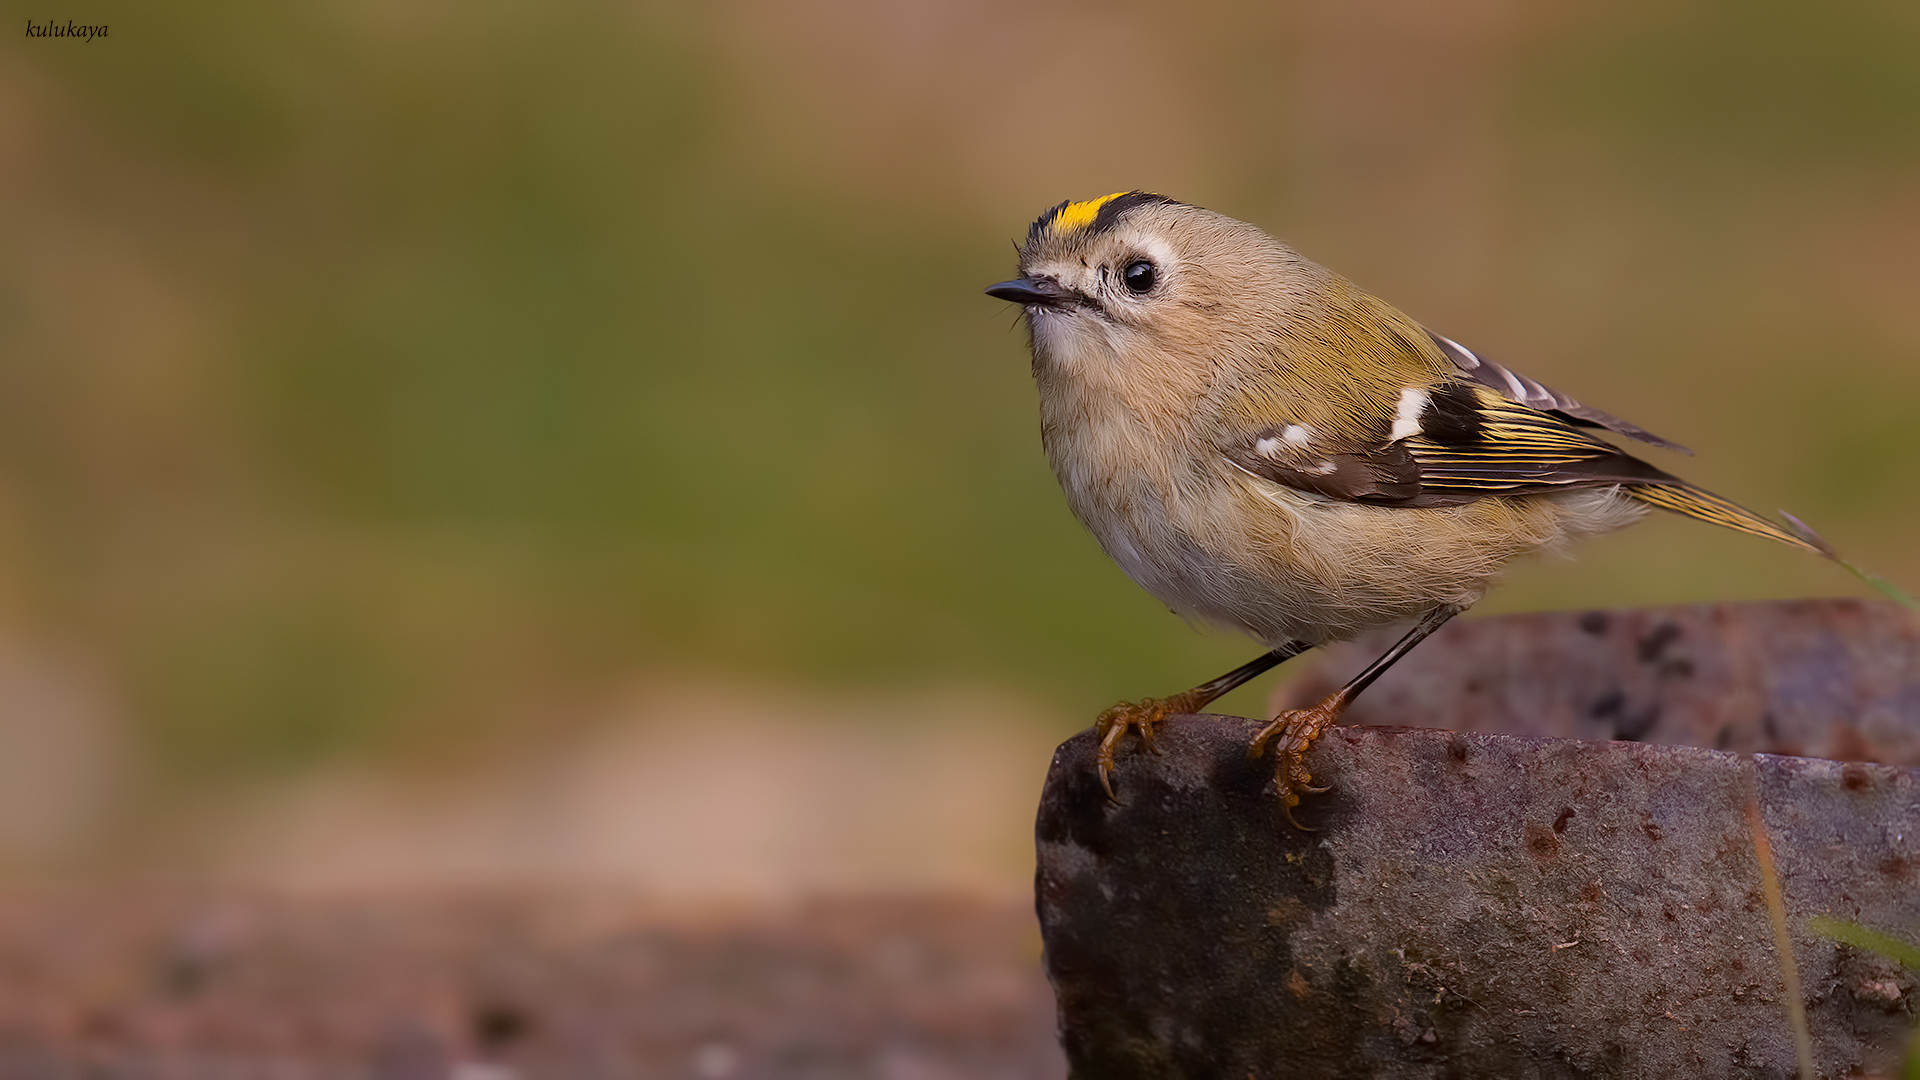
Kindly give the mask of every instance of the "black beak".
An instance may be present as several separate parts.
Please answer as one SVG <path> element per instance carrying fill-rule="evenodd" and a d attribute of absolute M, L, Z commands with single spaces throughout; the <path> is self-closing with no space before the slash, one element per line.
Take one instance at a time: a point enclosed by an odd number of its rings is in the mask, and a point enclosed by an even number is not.
<path fill-rule="evenodd" d="M 1023 277 L 990 286 L 984 290 L 987 295 L 1026 306 L 1037 306 L 1049 308 L 1066 308 L 1079 302 L 1078 295 L 1048 277 Z"/>

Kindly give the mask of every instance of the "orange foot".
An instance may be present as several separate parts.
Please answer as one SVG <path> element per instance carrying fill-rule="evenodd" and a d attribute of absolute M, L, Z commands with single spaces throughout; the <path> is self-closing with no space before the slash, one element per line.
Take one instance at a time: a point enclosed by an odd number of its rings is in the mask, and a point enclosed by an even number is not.
<path fill-rule="evenodd" d="M 1144 750 L 1157 753 L 1154 743 L 1155 729 L 1169 716 L 1184 710 L 1179 699 L 1146 698 L 1136 703 L 1122 702 L 1106 710 L 1097 717 L 1095 726 L 1100 738 L 1096 756 L 1096 763 L 1101 784 L 1109 800 L 1118 802 L 1110 779 L 1115 763 L 1115 749 L 1121 738 L 1130 730 L 1138 732 Z"/>
<path fill-rule="evenodd" d="M 1307 710 L 1288 710 L 1281 713 L 1252 739 L 1247 753 L 1250 759 L 1263 755 L 1268 740 L 1276 738 L 1276 788 L 1283 804 L 1283 811 L 1289 823 L 1301 831 L 1317 831 L 1300 825 L 1293 817 L 1292 809 L 1300 803 L 1301 794 L 1324 794 L 1331 787 L 1310 785 L 1312 778 L 1304 763 L 1304 754 L 1316 738 L 1329 726 L 1336 722 L 1346 703 L 1344 695 L 1336 693 Z"/>

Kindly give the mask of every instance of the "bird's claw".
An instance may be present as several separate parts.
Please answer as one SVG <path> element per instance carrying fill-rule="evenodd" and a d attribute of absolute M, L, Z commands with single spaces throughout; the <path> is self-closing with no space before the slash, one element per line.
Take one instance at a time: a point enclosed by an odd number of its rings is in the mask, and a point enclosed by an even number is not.
<path fill-rule="evenodd" d="M 1287 822 L 1300 831 L 1318 831 L 1300 824 L 1293 818 L 1293 808 L 1300 804 L 1302 794 L 1321 795 L 1331 790 L 1331 785 L 1317 786 L 1311 784 L 1312 775 L 1305 766 L 1304 756 L 1314 740 L 1337 719 L 1345 700 L 1336 697 L 1328 699 L 1309 709 L 1284 711 L 1253 737 L 1248 748 L 1249 759 L 1261 757 L 1269 740 L 1275 741 L 1275 784 Z"/>
<path fill-rule="evenodd" d="M 1112 783 L 1111 775 L 1115 766 L 1115 751 L 1120 740 L 1130 731 L 1138 732 L 1142 748 L 1151 753 L 1159 753 L 1155 740 L 1156 728 L 1175 710 L 1174 703 L 1167 699 L 1148 698 L 1136 703 L 1122 702 L 1102 712 L 1094 724 L 1100 739 L 1096 753 L 1096 766 L 1101 785 L 1109 801 L 1118 802 Z"/>

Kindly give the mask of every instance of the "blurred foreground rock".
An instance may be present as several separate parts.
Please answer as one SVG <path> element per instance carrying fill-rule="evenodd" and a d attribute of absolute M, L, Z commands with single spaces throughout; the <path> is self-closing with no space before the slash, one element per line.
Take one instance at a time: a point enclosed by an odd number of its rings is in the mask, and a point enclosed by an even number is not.
<path fill-rule="evenodd" d="M 1591 742 L 1400 728 L 1335 727 L 1312 751 L 1313 773 L 1335 791 L 1307 801 L 1299 816 L 1315 834 L 1289 828 L 1272 793 L 1270 765 L 1245 757 L 1254 721 L 1210 716 L 1176 718 L 1163 729 L 1158 756 L 1128 750 L 1117 773 L 1120 803 L 1106 801 L 1095 778 L 1090 732 L 1058 749 L 1039 811 L 1037 901 L 1069 1060 L 1076 1077 L 1790 1077 L 1795 1071 L 1792 1035 L 1745 807 L 1757 798 L 1775 852 L 1821 1076 L 1886 1074 L 1915 1024 L 1916 973 L 1809 933 L 1806 919 L 1824 913 L 1909 938 L 1920 928 L 1920 769 L 1627 742 Z M 1656 719 L 1638 734 L 1707 733 L 1710 741 L 1792 736 L 1828 748 L 1836 720 L 1879 749 L 1898 748 L 1920 713 L 1915 638 L 1902 613 L 1845 603 L 1716 608 L 1485 620 L 1414 652 L 1420 666 L 1366 718 L 1407 722 L 1541 718 L 1562 730 L 1651 709 Z"/>
<path fill-rule="evenodd" d="M 1022 904 L 956 896 L 842 898 L 784 904 L 659 906 L 628 896 L 538 893 L 449 896 L 371 895 L 325 899 L 227 895 L 215 898 L 90 889 L 0 895 L 0 1077 L 4 1080 L 720 1080 L 960 1080 L 1056 1080 L 1063 1072 L 1029 909 Z"/>

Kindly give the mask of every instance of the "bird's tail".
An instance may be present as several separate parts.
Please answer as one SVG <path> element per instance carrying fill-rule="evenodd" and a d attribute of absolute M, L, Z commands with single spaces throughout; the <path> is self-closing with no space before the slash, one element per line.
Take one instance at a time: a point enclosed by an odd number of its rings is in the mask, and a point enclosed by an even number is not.
<path fill-rule="evenodd" d="M 1625 494 L 1659 508 L 1749 534 L 1764 537 L 1826 558 L 1853 574 L 1882 594 L 1912 610 L 1920 610 L 1920 602 L 1881 577 L 1842 558 L 1833 547 L 1802 521 L 1783 512 L 1789 527 L 1782 527 L 1730 501 L 1699 488 L 1684 484 L 1643 484 L 1626 487 Z"/>
<path fill-rule="evenodd" d="M 1683 484 L 1645 484 L 1628 487 L 1625 493 L 1638 500 L 1672 512 L 1742 532 L 1767 538 L 1837 561 L 1838 557 L 1834 549 L 1809 529 L 1795 520 L 1801 531 L 1791 532 L 1740 506 L 1702 489 Z"/>

